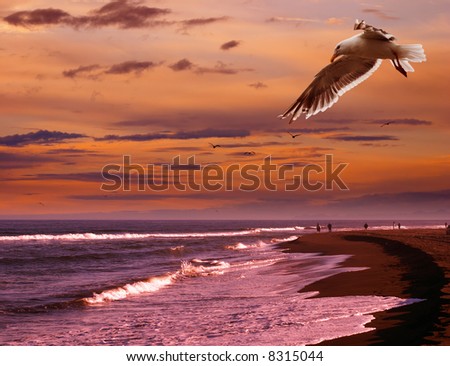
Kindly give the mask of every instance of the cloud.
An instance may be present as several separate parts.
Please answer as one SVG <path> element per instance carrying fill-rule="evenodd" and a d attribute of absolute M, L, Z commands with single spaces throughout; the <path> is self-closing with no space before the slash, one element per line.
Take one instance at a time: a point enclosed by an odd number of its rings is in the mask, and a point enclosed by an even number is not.
<path fill-rule="evenodd" d="M 0 169 L 17 169 L 28 168 L 40 165 L 44 163 L 50 162 L 54 162 L 59 161 L 57 159 L 39 155 L 35 155 L 16 153 L 4 152 L 0 151 Z"/>
<path fill-rule="evenodd" d="M 43 181 L 52 180 L 68 180 L 72 181 L 93 182 L 100 182 L 105 181 L 100 171 L 96 172 L 90 172 L 68 173 L 43 173 L 31 175 L 31 174 L 25 176 L 23 180 L 45 180 Z"/>
<path fill-rule="evenodd" d="M 335 123 L 340 124 L 352 124 L 357 122 L 361 122 L 361 120 L 355 119 L 319 119 L 315 120 L 315 123 L 320 123 L 331 124 Z"/>
<path fill-rule="evenodd" d="M 84 66 L 80 66 L 77 68 L 63 71 L 63 76 L 74 79 L 78 77 L 83 77 L 93 79 L 97 79 L 102 75 L 109 74 L 113 74 L 117 75 L 135 73 L 135 75 L 140 75 L 144 71 L 151 68 L 158 67 L 156 66 L 160 65 L 150 61 L 136 61 L 132 60 L 109 66 L 103 66 L 96 64 Z"/>
<path fill-rule="evenodd" d="M 12 14 L 6 17 L 4 17 L 4 21 L 12 25 L 17 26 L 22 26 L 24 27 L 36 25 L 50 25 L 63 24 L 70 23 L 73 17 L 68 13 L 62 10 L 58 9 L 49 8 L 47 9 L 38 9 L 30 11 L 20 11 Z"/>
<path fill-rule="evenodd" d="M 426 125 L 432 125 L 431 121 L 415 119 L 413 118 L 410 118 L 406 119 L 380 119 L 369 122 L 373 124 L 377 124 L 381 125 L 385 123 L 393 123 L 396 125 L 409 125 L 413 126 Z"/>
<path fill-rule="evenodd" d="M 190 61 L 188 59 L 184 58 L 173 64 L 168 66 L 174 71 L 183 71 L 192 69 L 192 68 L 196 66 Z"/>
<path fill-rule="evenodd" d="M 149 61 L 144 62 L 132 61 L 127 61 L 122 63 L 113 65 L 107 70 L 104 72 L 107 74 L 126 74 L 134 72 L 134 73 L 139 74 L 143 71 L 153 67 L 158 66 L 154 63 Z"/>
<path fill-rule="evenodd" d="M 61 25 L 70 26 L 76 28 L 87 27 L 98 28 L 108 26 L 116 26 L 123 29 L 136 28 L 142 28 L 168 23 L 165 21 L 157 21 L 153 19 L 172 12 L 168 9 L 155 8 L 141 5 L 141 1 L 123 0 L 116 0 L 108 3 L 100 8 L 91 11 L 88 15 L 80 16 L 74 16 L 62 10 L 50 8 L 44 9 L 37 9 L 29 11 L 20 11 L 12 14 L 4 18 L 6 22 L 12 25 L 26 27 L 32 26 L 53 25 Z"/>
<path fill-rule="evenodd" d="M 380 206 L 392 207 L 399 204 L 422 204 L 426 203 L 430 204 L 434 204 L 438 203 L 444 206 L 445 204 L 449 208 L 450 200 L 450 190 L 442 190 L 438 191 L 416 191 L 393 193 L 380 193 L 365 195 L 353 198 L 336 201 L 336 204 L 342 204 L 348 207 L 359 206 L 357 207 Z"/>
<path fill-rule="evenodd" d="M 391 16 L 383 12 L 382 10 L 374 8 L 364 8 L 366 9 L 362 9 L 362 12 L 372 14 L 382 19 L 391 20 L 395 20 L 400 18 L 392 16 Z"/>
<path fill-rule="evenodd" d="M 271 17 L 266 20 L 268 22 L 286 22 L 305 23 L 315 23 L 320 22 L 319 20 L 310 18 L 293 17 L 273 16 L 275 17 Z"/>
<path fill-rule="evenodd" d="M 236 74 L 240 72 L 245 72 L 254 71 L 253 69 L 247 68 L 242 68 L 240 69 L 231 67 L 231 66 L 219 61 L 218 61 L 214 67 L 197 67 L 195 71 L 196 73 L 201 74 L 209 73 L 224 74 L 231 75 Z"/>
<path fill-rule="evenodd" d="M 299 133 L 306 134 L 321 134 L 340 131 L 346 131 L 350 129 L 347 127 L 330 127 L 328 128 L 304 128 L 296 129 L 282 130 L 285 132 Z"/>
<path fill-rule="evenodd" d="M 339 134 L 335 134 L 326 137 L 324 138 L 329 139 L 341 141 L 355 141 L 359 142 L 382 141 L 395 141 L 399 140 L 397 137 L 389 135 L 359 135 Z"/>
<path fill-rule="evenodd" d="M 214 23 L 226 21 L 230 19 L 230 18 L 226 16 L 221 16 L 223 17 L 216 17 L 200 18 L 196 18 L 180 21 L 182 31 L 183 30 L 187 30 L 188 28 L 207 25 Z"/>
<path fill-rule="evenodd" d="M 64 157 L 75 157 L 96 156 L 110 156 L 108 155 L 99 153 L 93 150 L 82 149 L 76 148 L 59 148 L 57 149 L 53 149 L 46 152 L 44 153 L 47 155 L 60 155 L 58 156 L 64 155 Z"/>
<path fill-rule="evenodd" d="M 232 40 L 225 43 L 220 46 L 220 49 L 225 50 L 225 51 L 236 47 L 240 45 L 241 43 L 241 42 L 236 40 Z"/>
<path fill-rule="evenodd" d="M 340 25 L 344 23 L 346 19 L 340 18 L 331 17 L 326 20 L 326 24 L 331 25 Z"/>
<path fill-rule="evenodd" d="M 122 127 L 146 127 L 154 125 L 160 125 L 166 123 L 166 120 L 162 119 L 149 117 L 149 118 L 134 120 L 128 120 L 120 121 L 112 123 L 113 126 Z"/>
<path fill-rule="evenodd" d="M 47 145 L 59 143 L 71 139 L 85 138 L 87 136 L 83 134 L 73 133 L 69 133 L 57 131 L 40 130 L 36 132 L 32 132 L 25 134 L 18 134 L 0 137 L 0 146 L 16 147 L 20 147 L 28 145 Z"/>
<path fill-rule="evenodd" d="M 237 74 L 241 72 L 249 72 L 255 70 L 248 68 L 235 68 L 220 61 L 217 62 L 215 66 L 211 67 L 206 67 L 197 65 L 185 58 L 184 58 L 169 66 L 172 70 L 177 72 L 180 71 L 187 71 L 191 70 L 195 73 L 200 74 L 212 73 L 219 74 L 232 75 Z"/>
<path fill-rule="evenodd" d="M 248 84 L 248 86 L 256 89 L 261 89 L 266 88 L 269 86 L 262 82 L 257 81 L 259 82 L 251 83 L 253 84 Z"/>
<path fill-rule="evenodd" d="M 64 71 L 63 72 L 63 76 L 70 78 L 74 78 L 80 76 L 86 76 L 87 73 L 87 77 L 95 78 L 97 76 L 91 75 L 91 72 L 96 71 L 102 68 L 100 65 L 94 64 L 93 65 L 81 66 L 77 68 Z"/>
<path fill-rule="evenodd" d="M 107 135 L 100 138 L 96 138 L 97 141 L 148 141 L 166 139 L 172 139 L 185 140 L 190 139 L 213 138 L 225 138 L 246 137 L 250 135 L 250 132 L 246 130 L 225 130 L 205 129 L 203 130 L 192 131 L 184 132 L 186 131 L 181 131 L 173 133 L 168 132 L 160 133 L 137 134 L 131 135 L 125 135 L 121 136 L 117 135 Z"/>
<path fill-rule="evenodd" d="M 93 201 L 98 201 L 96 200 L 105 201 L 132 201 L 136 200 L 140 201 L 153 200 L 164 200 L 170 198 L 179 198 L 180 196 L 173 195 L 151 194 L 121 194 L 123 195 L 112 194 L 104 193 L 106 194 L 92 195 L 70 195 L 65 197 L 72 200 Z"/>

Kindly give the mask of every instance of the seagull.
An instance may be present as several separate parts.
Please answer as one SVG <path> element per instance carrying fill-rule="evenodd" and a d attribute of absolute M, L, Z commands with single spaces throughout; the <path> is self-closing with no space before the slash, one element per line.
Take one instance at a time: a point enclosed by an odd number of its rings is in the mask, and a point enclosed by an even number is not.
<path fill-rule="evenodd" d="M 337 44 L 329 64 L 316 74 L 312 82 L 286 112 L 279 116 L 283 119 L 291 115 L 290 124 L 302 114 L 306 114 L 306 119 L 329 108 L 346 92 L 370 77 L 379 67 L 383 59 L 389 59 L 397 71 L 406 77 L 408 72 L 415 71 L 409 62 L 422 62 L 427 60 L 421 44 L 410 44 L 402 45 L 395 43 L 395 37 L 391 34 L 367 24 L 363 21 L 356 20 L 353 30 L 363 30 L 363 32 L 344 40 Z"/>
<path fill-rule="evenodd" d="M 244 155 L 248 156 L 252 156 L 256 154 L 255 151 L 246 151 L 245 153 L 244 151 Z"/>
<path fill-rule="evenodd" d="M 290 132 L 287 133 L 293 138 L 295 138 L 303 134 L 299 133 L 301 134 L 293 134 Z"/>
<path fill-rule="evenodd" d="M 217 145 L 219 144 L 215 145 L 211 143 L 209 143 L 212 147 L 214 149 L 218 147 L 221 147 L 221 145 Z"/>
<path fill-rule="evenodd" d="M 380 125 L 380 127 L 388 126 L 392 123 L 394 123 L 394 121 L 388 121 L 390 122 L 386 122 Z"/>

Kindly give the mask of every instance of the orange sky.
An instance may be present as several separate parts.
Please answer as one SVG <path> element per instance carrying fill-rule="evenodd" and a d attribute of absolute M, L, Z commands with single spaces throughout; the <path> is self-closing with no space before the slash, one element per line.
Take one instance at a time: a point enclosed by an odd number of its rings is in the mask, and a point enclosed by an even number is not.
<path fill-rule="evenodd" d="M 356 1 L 199 1 L 67 0 L 55 2 L 1 0 L 0 7 L 1 124 L 0 129 L 0 218 L 137 218 L 141 219 L 194 218 L 396 218 L 450 219 L 450 196 L 449 105 L 447 99 L 450 77 L 447 72 L 450 55 L 450 6 L 447 1 L 360 2 Z M 292 163 L 298 176 L 307 164 L 324 165 L 326 154 L 332 154 L 335 167 L 340 163 L 349 164 L 340 176 L 349 189 L 284 191 L 285 181 L 278 182 L 276 192 L 261 188 L 252 192 L 240 191 L 238 178 L 232 191 L 178 191 L 172 184 L 167 191 L 156 192 L 149 188 L 140 193 L 133 179 L 131 191 L 103 192 L 101 170 L 106 164 L 121 164 L 125 154 L 136 164 L 170 164 L 177 155 L 184 165 L 192 155 L 198 165 L 216 164 L 224 168 L 234 164 L 263 164 L 263 159 L 270 155 L 277 168 Z M 341 40 L 352 36 L 355 17 L 395 34 L 399 43 L 422 43 L 427 56 L 426 63 L 412 64 L 416 71 L 405 78 L 386 61 L 372 77 L 346 94 L 330 109 L 306 120 L 302 117 L 292 124 L 275 118 L 293 102 L 321 68 L 328 63 L 335 45 Z M 303 134 L 292 140 L 287 131 Z M 382 121 L 394 121 L 391 125 L 380 128 Z M 314 179 L 323 182 L 324 176 L 319 174 Z M 214 150 L 208 143 L 221 144 Z"/>

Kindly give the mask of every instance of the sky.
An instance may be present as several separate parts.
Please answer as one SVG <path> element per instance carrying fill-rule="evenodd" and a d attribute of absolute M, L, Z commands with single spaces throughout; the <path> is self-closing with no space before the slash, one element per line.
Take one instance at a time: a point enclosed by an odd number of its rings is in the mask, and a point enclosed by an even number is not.
<path fill-rule="evenodd" d="M 450 220 L 450 138 L 448 93 L 450 46 L 450 3 L 446 1 L 409 1 L 259 0 L 145 0 L 62 0 L 58 1 L 0 0 L 0 185 L 0 219 L 393 219 L 419 219 Z M 329 61 L 336 43 L 355 34 L 352 26 L 357 18 L 395 35 L 398 43 L 421 43 L 428 61 L 412 64 L 416 71 L 405 78 L 386 61 L 368 80 L 346 93 L 333 107 L 306 120 L 302 117 L 291 124 L 279 118 Z M 261 167 L 270 160 L 274 168 L 270 176 Z M 189 179 L 199 185 L 179 189 Z M 294 176 L 304 178 L 293 190 Z M 170 167 L 169 175 L 163 176 L 164 168 Z"/>

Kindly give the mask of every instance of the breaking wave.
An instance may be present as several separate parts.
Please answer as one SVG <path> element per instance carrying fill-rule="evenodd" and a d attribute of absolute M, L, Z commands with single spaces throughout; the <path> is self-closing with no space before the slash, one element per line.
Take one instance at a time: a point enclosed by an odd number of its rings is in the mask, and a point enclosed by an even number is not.
<path fill-rule="evenodd" d="M 230 267 L 230 263 L 215 260 L 209 261 L 195 259 L 191 261 L 182 261 L 180 269 L 175 272 L 160 276 L 151 277 L 145 280 L 138 281 L 114 288 L 103 291 L 99 293 L 94 293 L 92 296 L 81 299 L 85 304 L 92 305 L 125 299 L 130 296 L 156 292 L 163 288 L 168 286 L 181 279 L 191 277 L 199 277 L 223 274 L 223 270 Z"/>

